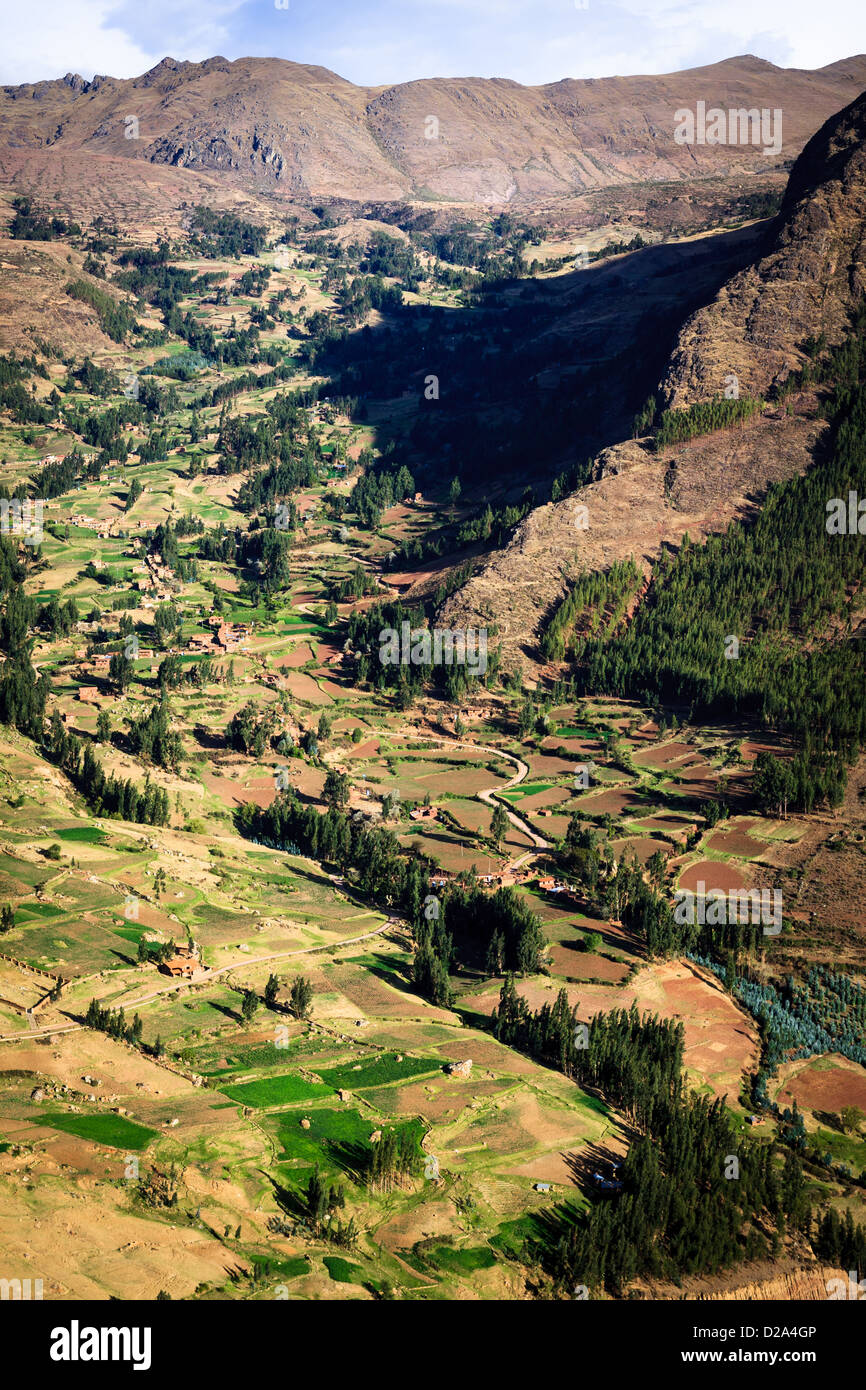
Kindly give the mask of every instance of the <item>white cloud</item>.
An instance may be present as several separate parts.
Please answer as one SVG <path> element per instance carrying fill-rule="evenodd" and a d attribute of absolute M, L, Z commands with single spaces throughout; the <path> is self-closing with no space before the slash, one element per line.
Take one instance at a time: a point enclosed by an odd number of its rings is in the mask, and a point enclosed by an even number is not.
<path fill-rule="evenodd" d="M 586 10 L 573 0 L 364 0 L 289 0 L 290 10 L 275 11 L 273 0 L 158 0 L 143 6 L 134 0 L 45 0 L 28 8 L 17 0 L 0 0 L 4 12 L 0 80 L 11 84 L 78 71 L 89 78 L 95 70 L 126 78 L 141 73 L 167 54 L 196 61 L 220 52 L 229 58 L 270 54 L 330 67 L 355 82 L 373 85 L 431 76 L 503 76 L 529 83 L 551 82 L 563 77 L 668 72 L 750 52 L 780 65 L 814 68 L 866 49 L 866 8 L 860 0 L 703 0 L 587 0 Z"/>
<path fill-rule="evenodd" d="M 6 84 L 17 84 L 60 76 L 69 71 L 92 77 L 94 70 L 113 75 L 128 75 L 144 71 L 157 60 L 110 20 L 115 7 L 107 0 L 75 0 L 67 4 L 60 0 L 44 0 L 36 6 L 4 0 L 2 25 L 3 39 L 0 49 L 0 80 Z"/>

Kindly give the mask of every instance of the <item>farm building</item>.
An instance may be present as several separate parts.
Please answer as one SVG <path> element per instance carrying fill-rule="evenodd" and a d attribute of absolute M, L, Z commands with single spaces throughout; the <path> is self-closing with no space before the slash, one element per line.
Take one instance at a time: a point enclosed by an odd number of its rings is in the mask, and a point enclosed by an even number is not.
<path fill-rule="evenodd" d="M 161 963 L 159 967 L 160 971 L 174 978 L 192 978 L 202 966 L 196 950 L 192 947 L 181 945 L 176 948 L 175 955 L 168 960 Z"/>

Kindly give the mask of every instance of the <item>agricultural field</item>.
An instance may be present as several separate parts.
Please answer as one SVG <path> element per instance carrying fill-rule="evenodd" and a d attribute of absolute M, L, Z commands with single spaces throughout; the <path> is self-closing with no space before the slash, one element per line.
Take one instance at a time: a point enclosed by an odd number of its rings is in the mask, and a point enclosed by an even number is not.
<path fill-rule="evenodd" d="M 573 238 L 544 237 L 519 284 L 500 277 L 528 245 L 519 228 L 492 216 L 441 254 L 439 232 L 304 209 L 288 219 L 265 203 L 216 215 L 194 205 L 165 238 L 142 244 L 128 224 L 69 237 L 70 274 L 86 276 L 76 342 L 29 341 L 28 365 L 3 357 L 13 390 L 0 414 L 4 487 L 44 501 L 40 543 L 2 534 L 0 699 L 0 1249 L 11 1268 L 46 1269 L 46 1297 L 58 1300 L 516 1300 L 569 1298 L 582 1241 L 605 1224 L 592 1291 L 598 1298 L 671 1297 L 682 1275 L 678 1242 L 662 1222 L 626 1275 L 612 1250 L 627 1245 L 615 1206 L 649 1148 L 665 1182 L 674 1180 L 663 1121 L 712 1126 L 721 1150 L 752 1137 L 776 1180 L 800 1163 L 811 1212 L 774 1210 L 774 1184 L 700 1274 L 718 1291 L 735 1270 L 814 1263 L 819 1213 L 866 1215 L 866 1005 L 861 910 L 866 881 L 866 761 L 861 754 L 805 806 L 770 791 L 797 756 L 792 734 L 752 711 L 731 713 L 609 679 L 592 687 L 586 647 L 598 627 L 602 653 L 635 614 L 637 579 L 621 612 L 603 586 L 589 618 L 555 648 L 556 603 L 517 649 L 505 623 L 457 624 L 472 578 L 541 506 L 497 462 L 520 412 L 483 406 L 482 386 L 510 356 L 516 329 L 533 337 L 533 373 L 557 372 L 558 351 L 533 324 L 570 292 L 557 261 Z M 471 385 L 469 413 L 492 451 L 477 478 L 451 458 L 465 424 L 431 425 L 419 362 L 454 349 Z M 755 893 L 779 894 L 779 928 L 678 917 L 676 908 Z M 682 1181 L 674 1208 L 714 1223 L 713 1176 Z M 463 641 L 463 660 L 438 659 L 433 641 L 444 633 Z M 588 482 L 565 471 L 549 479 L 551 496 Z M 429 639 L 430 658 L 399 647 Z"/>

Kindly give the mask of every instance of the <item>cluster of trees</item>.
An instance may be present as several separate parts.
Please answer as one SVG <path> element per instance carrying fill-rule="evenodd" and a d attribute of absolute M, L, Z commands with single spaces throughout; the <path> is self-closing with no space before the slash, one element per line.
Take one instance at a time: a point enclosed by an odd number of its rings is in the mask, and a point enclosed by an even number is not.
<path fill-rule="evenodd" d="M 173 958 L 177 949 L 176 943 L 173 939 L 163 943 L 150 943 L 142 936 L 139 940 L 137 952 L 137 959 L 140 964 L 151 963 L 161 964 Z"/>
<path fill-rule="evenodd" d="M 582 1047 L 575 1050 L 574 1073 L 582 1084 L 597 1087 L 609 1102 L 627 1114 L 640 1133 L 620 1167 L 615 1193 L 599 1193 L 587 1212 L 579 1212 L 570 1202 L 559 1208 L 549 1240 L 536 1251 L 562 1289 L 604 1287 L 616 1294 L 640 1275 L 678 1280 L 685 1274 L 711 1273 L 740 1260 L 775 1253 L 786 1231 L 810 1229 L 811 1211 L 801 1166 L 789 1152 L 779 1173 L 774 1147 L 746 1139 L 736 1131 L 723 1101 L 696 1095 L 684 1088 L 682 1074 L 683 1026 L 638 1013 L 634 1007 L 593 1018 Z M 571 1025 L 566 1001 L 559 1008 L 563 1033 Z M 770 1238 L 760 1228 L 769 1221 L 776 1225 Z"/>
<path fill-rule="evenodd" d="M 70 491 L 76 480 L 85 469 L 85 458 L 79 449 L 74 448 L 61 461 L 47 464 L 34 475 L 34 485 L 37 495 L 46 499 L 50 499 Z"/>
<path fill-rule="evenodd" d="M 11 725 L 30 738 L 38 739 L 42 736 L 47 698 L 50 688 L 49 681 L 44 673 L 38 676 L 32 666 L 27 652 L 18 652 L 9 656 L 0 672 L 0 722 Z"/>
<path fill-rule="evenodd" d="M 380 230 L 375 230 L 369 238 L 366 250 L 359 258 L 359 270 L 365 274 L 389 277 L 400 281 L 407 290 L 417 293 L 425 274 L 412 245 Z"/>
<path fill-rule="evenodd" d="M 85 1025 L 92 1029 L 103 1032 L 114 1038 L 139 1046 L 142 1038 L 143 1024 L 140 1017 L 136 1012 L 131 1022 L 127 1022 L 123 1007 L 116 1010 L 101 1006 L 96 999 L 92 997 L 85 1018 Z"/>
<path fill-rule="evenodd" d="M 349 329 L 364 321 L 372 310 L 391 315 L 399 313 L 404 307 L 402 292 L 397 286 L 388 285 L 380 274 L 370 275 L 357 275 L 350 281 L 344 278 L 334 294 L 340 308 L 343 322 L 337 326 L 327 313 L 313 314 L 308 321 L 311 339 L 303 345 L 301 353 L 312 366 L 323 349 L 327 349 L 329 341 L 333 336 L 344 337 Z"/>
<path fill-rule="evenodd" d="M 233 715 L 227 727 L 226 734 L 228 746 L 248 756 L 260 757 L 268 747 L 275 728 L 275 711 L 267 706 L 261 707 L 250 700 Z"/>
<path fill-rule="evenodd" d="M 7 658 L 0 669 L 0 722 L 11 725 L 30 738 L 41 739 L 44 727 L 45 709 L 51 685 L 46 674 L 37 675 L 30 661 L 30 632 L 37 620 L 38 608 L 34 600 L 25 593 L 23 581 L 27 573 L 27 564 L 19 557 L 17 539 L 8 535 L 0 535 L 0 598 L 5 599 L 0 615 L 0 648 Z"/>
<path fill-rule="evenodd" d="M 197 535 L 205 528 L 200 519 L 191 516 L 182 518 L 176 524 L 169 520 L 158 524 L 154 530 L 145 536 L 145 542 L 150 553 L 160 555 L 164 564 L 173 570 L 178 577 L 185 582 L 194 581 L 198 576 L 198 567 L 195 559 L 189 555 L 181 554 L 180 541 L 190 535 Z"/>
<path fill-rule="evenodd" d="M 55 710 L 46 733 L 43 749 L 47 757 L 59 766 L 86 801 L 93 815 L 113 817 L 144 824 L 167 825 L 170 817 L 170 806 L 167 792 L 147 780 L 141 788 L 130 779 L 122 780 L 113 775 L 107 776 L 89 742 L 85 743 L 67 731 L 59 715 Z"/>
<path fill-rule="evenodd" d="M 581 822 L 579 813 L 573 813 L 559 853 L 563 864 L 577 879 L 601 917 L 618 919 L 645 942 L 649 957 L 665 958 L 693 951 L 709 953 L 733 953 L 734 958 L 754 956 L 764 945 L 763 923 L 749 901 L 747 921 L 733 920 L 734 914 L 725 914 L 731 919 L 721 923 L 705 921 L 680 921 L 665 891 L 665 860 L 659 851 L 651 857 L 644 870 L 634 856 L 623 855 L 617 865 L 611 847 L 598 830 Z"/>
<path fill-rule="evenodd" d="M 546 660 L 562 660 L 574 645 L 577 636 L 595 637 L 613 634 L 621 622 L 641 582 L 641 574 L 634 560 L 616 561 L 608 571 L 596 571 L 580 575 L 550 618 L 541 641 L 542 654 Z"/>
<path fill-rule="evenodd" d="M 763 1095 L 766 1081 L 784 1062 L 814 1055 L 836 1052 L 866 1066 L 866 991 L 848 976 L 836 973 L 828 967 L 813 967 L 804 981 L 797 982 L 790 975 L 780 987 L 755 979 L 700 953 L 694 953 L 693 958 L 724 980 L 733 994 L 759 1022 L 762 1036 L 762 1060 L 758 1088 Z"/>
<path fill-rule="evenodd" d="M 359 890 L 369 899 L 401 909 L 413 924 L 416 944 L 414 977 L 417 989 L 436 1003 L 450 1002 L 449 972 L 455 963 L 469 963 L 492 974 L 506 969 L 528 974 L 539 969 L 544 943 L 539 921 L 511 888 L 490 895 L 471 885 L 453 885 L 441 901 L 428 892 L 432 864 L 418 856 L 408 855 L 393 832 L 364 824 L 338 807 L 342 798 L 335 795 L 335 803 L 325 814 L 300 802 L 294 789 L 287 790 L 266 809 L 247 803 L 238 810 L 236 820 L 240 832 L 257 842 L 335 863 L 341 870 L 355 870 Z"/>
<path fill-rule="evenodd" d="M 410 1125 L 396 1130 L 391 1128 L 383 1129 L 379 1140 L 368 1147 L 363 1173 L 364 1179 L 370 1188 L 387 1192 L 420 1174 L 423 1166 L 423 1155 L 415 1128 Z"/>
<path fill-rule="evenodd" d="M 157 678 L 160 690 L 176 688 L 183 685 L 190 685 L 197 688 L 202 688 L 213 682 L 226 680 L 227 668 L 216 664 L 208 658 L 190 663 L 184 664 L 179 656 L 168 655 L 161 662 L 157 672 Z"/>
<path fill-rule="evenodd" d="M 356 514 L 361 525 L 375 531 L 380 523 L 383 512 L 404 499 L 415 495 L 415 483 L 412 475 L 406 467 L 402 465 L 395 469 L 387 466 L 368 470 L 355 484 L 349 498 L 350 509 Z"/>
<path fill-rule="evenodd" d="M 49 407 L 40 402 L 24 384 L 30 374 L 38 370 L 40 365 L 35 358 L 17 358 L 11 355 L 0 355 L 0 411 L 10 411 L 13 420 L 23 424 L 47 425 L 55 414 Z M 43 366 L 40 374 L 46 373 Z"/>
<path fill-rule="evenodd" d="M 817 804 L 825 803 L 832 807 L 840 805 L 843 798 L 847 775 L 845 762 L 840 754 L 830 754 L 821 759 L 803 748 L 790 760 L 781 759 L 765 750 L 758 754 L 754 767 L 752 789 L 757 805 L 763 814 L 787 819 L 789 807 L 809 811 Z"/>
<path fill-rule="evenodd" d="M 855 1223 L 850 1209 L 846 1210 L 844 1218 L 834 1208 L 829 1208 L 820 1219 L 812 1244 L 818 1259 L 827 1266 L 840 1268 L 846 1271 L 855 1271 L 857 1280 L 861 1279 L 866 1271 L 866 1228 Z"/>
<path fill-rule="evenodd" d="M 579 814 L 575 813 L 570 820 L 562 851 L 564 863 L 578 879 L 602 916 L 619 920 L 645 942 L 648 956 L 664 958 L 680 954 L 685 950 L 692 949 L 701 938 L 702 925 L 698 923 L 678 922 L 670 902 L 653 884 L 664 877 L 655 871 L 664 864 L 649 860 L 650 883 L 646 881 L 643 869 L 634 856 L 623 856 L 617 865 L 611 848 L 595 829 L 581 823 Z"/>
<path fill-rule="evenodd" d="M 494 508 L 489 502 L 457 524 L 446 525 L 425 533 L 423 538 L 407 539 L 390 553 L 386 561 L 391 568 L 411 565 L 481 543 L 495 548 L 501 548 L 519 523 L 535 505 L 535 496 L 531 488 L 526 487 L 520 502 Z M 452 570 L 447 579 L 448 588 L 434 601 L 438 605 L 455 588 L 466 582 L 466 574 L 458 580 Z M 454 490 L 456 486 L 459 498 L 460 481 L 455 477 L 450 485 L 452 506 L 456 501 Z M 463 572 L 473 562 L 469 561 L 460 567 Z"/>
<path fill-rule="evenodd" d="M 348 634 L 355 657 L 355 675 L 359 685 L 369 684 L 378 691 L 395 690 L 399 708 L 407 709 L 431 681 L 442 697 L 452 703 L 458 702 L 481 681 L 488 683 L 496 676 L 500 661 L 499 649 L 489 650 L 489 630 L 479 629 L 463 634 L 451 633 L 452 648 L 450 655 L 444 644 L 438 661 L 424 608 L 405 608 L 401 600 L 374 605 L 364 611 L 354 610 L 348 618 Z M 409 623 L 410 647 L 404 664 L 401 644 L 400 660 L 382 659 L 383 643 L 379 635 L 385 629 L 396 634 L 402 644 L 403 623 Z M 485 645 L 482 664 L 481 635 L 483 631 Z M 465 655 L 460 657 L 460 642 L 464 643 Z M 393 654 L 389 644 L 387 651 L 389 659 Z"/>
<path fill-rule="evenodd" d="M 371 572 L 364 569 L 357 561 L 350 569 L 347 575 L 335 585 L 333 591 L 335 599 L 341 602 L 348 602 L 365 596 L 375 591 L 377 587 L 377 577 Z"/>
<path fill-rule="evenodd" d="M 765 403 L 762 399 L 744 396 L 735 398 L 724 397 L 696 403 L 685 409 L 667 410 L 662 413 L 655 431 L 655 445 L 658 450 L 687 441 L 698 436 L 731 426 L 747 419 L 764 408 Z"/>
<path fill-rule="evenodd" d="M 418 992 L 435 1004 L 447 1007 L 452 1003 L 451 970 L 468 966 L 489 976 L 501 975 L 506 970 L 528 975 L 541 969 L 545 941 L 538 918 L 512 888 L 502 888 L 492 895 L 469 883 L 450 886 L 441 899 L 430 894 L 423 914 L 416 916 L 414 927 L 416 948 L 413 963 L 413 982 Z"/>
<path fill-rule="evenodd" d="M 68 283 L 64 290 L 71 298 L 86 304 L 96 312 L 102 330 L 114 341 L 120 343 L 124 342 L 128 334 L 136 329 L 138 325 L 133 311 L 128 304 L 114 298 L 111 294 L 88 281 L 78 279 Z"/>
<path fill-rule="evenodd" d="M 298 1020 L 303 1020 L 308 1017 L 314 995 L 312 983 L 307 977 L 298 976 L 291 982 L 288 1009 Z M 277 1008 L 277 997 L 279 989 L 279 979 L 273 972 L 269 977 L 265 987 L 264 998 L 266 1006 L 272 1010 Z"/>
<path fill-rule="evenodd" d="M 764 758 L 757 786 L 767 808 L 811 809 L 821 798 L 836 804 L 844 791 L 846 767 L 866 741 L 866 655 L 861 644 L 837 638 L 854 630 L 850 595 L 856 592 L 863 573 L 866 539 L 858 535 L 827 535 L 827 499 L 866 494 L 866 457 L 861 444 L 866 425 L 866 315 L 853 338 L 829 366 L 838 376 L 828 410 L 832 425 L 829 442 L 813 470 L 771 488 L 754 525 L 732 524 L 724 536 L 710 537 L 701 547 L 685 542 L 676 557 L 664 556 L 656 565 L 650 592 L 626 632 L 612 641 L 588 643 L 578 681 L 579 689 L 688 705 L 702 713 L 759 716 L 766 724 L 790 728 L 802 746 L 802 756 L 786 774 Z M 731 634 L 739 641 L 735 660 L 728 657 Z"/>
<path fill-rule="evenodd" d="M 181 765 L 183 754 L 182 737 L 172 725 L 170 708 L 167 701 L 162 700 L 150 709 L 148 713 L 131 722 L 129 730 L 130 747 L 133 752 L 168 770 L 175 771 Z"/>
<path fill-rule="evenodd" d="M 126 267 L 117 277 L 116 284 L 159 308 L 165 313 L 173 309 L 182 298 L 206 293 L 214 282 L 225 277 L 216 271 L 201 276 L 189 269 L 170 264 L 171 247 L 168 242 L 160 240 L 155 248 L 131 248 L 122 252 L 117 259 L 119 265 Z"/>
<path fill-rule="evenodd" d="M 306 1223 L 314 1235 L 342 1248 L 349 1248 L 355 1244 L 359 1233 L 353 1216 L 345 1225 L 336 1215 L 345 1208 L 345 1196 L 342 1186 L 332 1185 L 322 1178 L 317 1166 L 308 1181 L 303 1197 L 303 1212 Z"/>
<path fill-rule="evenodd" d="M 237 258 L 243 255 L 258 256 L 264 249 L 267 239 L 266 228 L 248 221 L 231 212 L 217 212 L 203 205 L 197 205 L 191 220 L 190 242 L 192 251 L 215 258 L 230 256 Z"/>
<path fill-rule="evenodd" d="M 314 807 L 302 804 L 294 789 L 289 789 L 276 798 L 266 809 L 247 802 L 235 813 L 239 832 L 257 842 L 333 863 L 344 871 L 356 870 L 358 887 L 365 897 L 389 907 L 398 905 L 413 922 L 419 916 L 433 865 L 419 856 L 409 856 L 393 832 L 373 827 L 337 808 L 332 808 L 323 814 Z"/>
<path fill-rule="evenodd" d="M 81 233 L 81 226 L 70 218 L 51 213 L 35 204 L 30 198 L 22 195 L 13 199 L 14 214 L 9 230 L 10 237 L 14 239 L 45 241 L 54 240 L 66 235 L 77 236 Z"/>

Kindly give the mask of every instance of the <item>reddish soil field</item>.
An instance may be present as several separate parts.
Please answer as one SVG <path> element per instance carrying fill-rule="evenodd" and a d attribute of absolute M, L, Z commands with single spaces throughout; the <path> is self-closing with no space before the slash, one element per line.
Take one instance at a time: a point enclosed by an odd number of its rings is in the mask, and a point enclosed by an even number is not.
<path fill-rule="evenodd" d="M 330 988 L 337 988 L 356 1008 L 369 1017 L 392 1019 L 423 1017 L 433 1019 L 447 1019 L 451 1015 L 410 993 L 404 993 L 388 985 L 366 970 L 348 964 L 336 967 L 328 973 Z"/>
<path fill-rule="evenodd" d="M 274 668 L 297 668 L 312 660 L 314 654 L 308 642 L 303 642 L 288 654 L 277 658 L 272 663 Z"/>
<path fill-rule="evenodd" d="M 316 659 L 319 663 L 324 664 L 332 657 L 341 652 L 340 648 L 333 644 L 328 642 L 319 642 L 316 647 Z"/>
<path fill-rule="evenodd" d="M 332 679 L 329 676 L 328 672 L 324 670 L 318 670 L 313 673 L 316 678 L 318 688 L 323 695 L 336 699 L 346 694 L 345 690 Z"/>
<path fill-rule="evenodd" d="M 552 972 L 563 979 L 584 980 L 599 980 L 607 983 L 618 984 L 628 976 L 629 966 L 622 962 L 613 961 L 599 954 L 577 950 L 563 943 L 555 943 L 549 949 Z"/>
<path fill-rule="evenodd" d="M 598 754 L 601 747 L 601 740 L 586 740 L 576 737 L 560 737 L 552 736 L 542 740 L 542 749 L 551 753 L 561 748 L 565 748 L 568 752 L 590 757 Z"/>
<path fill-rule="evenodd" d="M 703 860 L 688 867 L 680 876 L 678 886 L 679 887 L 696 893 L 698 881 L 704 881 L 707 890 L 718 889 L 725 891 L 733 888 L 738 889 L 746 886 L 744 879 L 735 867 L 723 862 Z"/>
<path fill-rule="evenodd" d="M 570 817 L 562 815 L 552 815 L 539 818 L 537 814 L 531 819 L 535 829 L 547 839 L 553 839 L 564 836 L 568 828 Z"/>
<path fill-rule="evenodd" d="M 332 701 L 329 695 L 323 692 L 309 675 L 301 672 L 295 672 L 287 678 L 287 686 L 291 693 L 297 698 L 313 705 L 330 705 Z"/>
<path fill-rule="evenodd" d="M 468 871 L 473 866 L 478 874 L 497 873 L 501 872 L 503 860 L 473 848 L 467 848 L 456 841 L 445 836 L 425 831 L 424 833 L 411 835 L 402 834 L 398 837 L 404 846 L 417 848 L 420 852 L 429 855 L 447 872 L 458 873 L 464 870 Z"/>
<path fill-rule="evenodd" d="M 326 774 L 323 769 L 301 765 L 296 767 L 290 762 L 288 766 L 291 782 L 303 796 L 320 799 Z"/>
<path fill-rule="evenodd" d="M 249 801 L 263 807 L 269 806 L 276 796 L 276 787 L 273 779 L 254 778 L 249 784 L 244 785 L 238 780 L 205 771 L 202 775 L 202 780 L 207 789 L 213 793 L 227 806 L 231 807 Z"/>
<path fill-rule="evenodd" d="M 531 754 L 524 757 L 530 769 L 530 778 L 534 780 L 539 777 L 554 776 L 574 771 L 575 765 L 572 761 L 564 759 L 552 754 Z"/>
<path fill-rule="evenodd" d="M 740 746 L 741 756 L 745 762 L 751 762 L 755 760 L 760 752 L 771 752 L 778 757 L 784 750 L 778 742 L 749 740 L 743 742 Z"/>
<path fill-rule="evenodd" d="M 760 854 L 768 848 L 767 842 L 751 838 L 741 826 L 726 832 L 716 832 L 707 842 L 709 849 L 720 852 L 747 857 L 752 857 Z"/>
<path fill-rule="evenodd" d="M 610 790 L 599 793 L 593 793 L 581 798 L 578 809 L 589 814 L 601 814 L 605 812 L 609 812 L 614 815 L 620 815 L 625 809 L 637 807 L 643 804 L 638 796 L 627 790 Z"/>
<path fill-rule="evenodd" d="M 673 769 L 678 777 L 685 781 L 692 783 L 701 782 L 709 786 L 714 784 L 716 777 L 715 771 L 710 764 L 702 760 L 698 760 L 689 764 L 681 764 Z"/>
<path fill-rule="evenodd" d="M 471 796 L 504 780 L 488 770 L 469 767 L 461 769 L 455 768 L 431 773 L 415 773 L 415 781 L 424 789 L 429 788 L 432 797 L 438 791 L 447 791 L 459 795 Z"/>
<path fill-rule="evenodd" d="M 343 756 L 354 758 L 366 758 L 374 756 L 378 754 L 380 745 L 378 739 L 370 739 L 365 742 L 350 746 L 343 751 Z"/>
<path fill-rule="evenodd" d="M 795 1098 L 799 1107 L 817 1112 L 824 1111 L 838 1114 L 844 1106 L 856 1106 L 866 1114 L 866 1069 L 834 1054 L 831 1058 L 823 1059 L 816 1065 L 815 1060 L 791 1064 L 793 1074 L 784 1082 L 775 1098 L 780 1105 L 790 1104 Z M 825 1060 L 831 1060 L 836 1064 L 825 1069 L 823 1065 Z"/>
<path fill-rule="evenodd" d="M 513 809 L 520 811 L 530 811 L 554 806 L 569 800 L 572 792 L 566 788 L 551 788 L 551 789 L 523 797 L 513 804 Z"/>
<path fill-rule="evenodd" d="M 277 794 L 275 781 L 274 777 L 263 777 L 251 778 L 243 789 L 243 799 L 248 800 L 262 807 L 268 807 L 276 798 Z"/>
<path fill-rule="evenodd" d="M 695 752 L 690 746 L 681 742 L 673 742 L 637 755 L 636 760 L 647 766 L 654 767 L 663 767 L 687 754 Z"/>
<path fill-rule="evenodd" d="M 612 847 L 618 859 L 625 849 L 635 854 L 640 864 L 645 865 L 650 857 L 658 851 L 666 857 L 672 853 L 672 846 L 666 841 L 646 836 L 640 836 L 612 841 Z"/>
<path fill-rule="evenodd" d="M 469 803 L 448 802 L 445 808 L 465 828 L 475 833 L 490 834 L 493 809 L 481 802 Z M 532 843 L 529 838 L 512 826 L 503 840 L 503 844 L 522 850 L 531 847 Z"/>
<path fill-rule="evenodd" d="M 695 828 L 696 822 L 688 821 L 673 817 L 657 816 L 641 819 L 635 823 L 646 829 L 656 829 L 671 833 L 676 836 L 686 836 Z"/>

